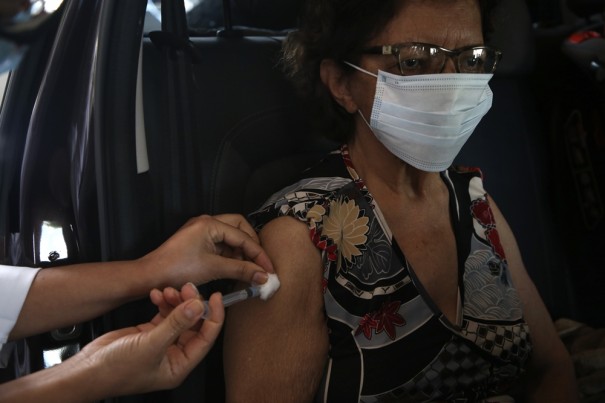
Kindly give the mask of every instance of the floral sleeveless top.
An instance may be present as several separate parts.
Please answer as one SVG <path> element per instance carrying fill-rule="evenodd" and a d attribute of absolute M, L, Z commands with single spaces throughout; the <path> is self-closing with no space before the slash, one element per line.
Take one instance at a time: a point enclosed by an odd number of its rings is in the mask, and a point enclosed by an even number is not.
<path fill-rule="evenodd" d="M 250 216 L 257 229 L 276 217 L 288 214 L 308 224 L 312 241 L 320 251 L 324 267 L 323 288 L 330 344 L 329 355 L 317 401 L 334 402 L 417 402 L 432 401 L 475 402 L 487 397 L 507 393 L 522 372 L 531 350 L 528 326 L 524 321 L 521 303 L 510 277 L 494 220 L 478 170 L 451 168 L 440 175 L 450 190 L 450 212 L 457 244 L 460 302 L 457 325 L 449 322 L 429 297 L 398 246 L 373 197 L 355 171 L 345 145 L 339 151 L 333 152 L 317 166 L 305 172 L 306 178 L 272 196 L 264 206 Z"/>

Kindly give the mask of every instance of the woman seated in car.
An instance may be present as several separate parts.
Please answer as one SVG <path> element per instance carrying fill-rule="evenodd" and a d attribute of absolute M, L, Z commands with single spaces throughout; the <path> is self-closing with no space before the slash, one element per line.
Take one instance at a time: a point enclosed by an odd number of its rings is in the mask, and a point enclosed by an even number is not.
<path fill-rule="evenodd" d="M 224 350 L 227 401 L 307 401 L 346 402 L 421 401 L 512 401 L 510 397 L 539 402 L 572 402 L 577 400 L 571 361 L 555 331 L 545 307 L 525 269 L 514 236 L 496 204 L 483 188 L 480 170 L 450 167 L 455 157 L 491 105 L 492 94 L 488 84 L 501 56 L 499 51 L 483 44 L 493 0 L 346 0 L 308 0 L 301 29 L 287 37 L 283 59 L 289 74 L 322 110 L 319 114 L 327 133 L 343 145 L 305 173 L 300 181 L 276 194 L 251 216 L 260 232 L 261 242 L 271 257 L 283 286 L 269 302 L 255 301 L 232 308 L 227 319 Z"/>

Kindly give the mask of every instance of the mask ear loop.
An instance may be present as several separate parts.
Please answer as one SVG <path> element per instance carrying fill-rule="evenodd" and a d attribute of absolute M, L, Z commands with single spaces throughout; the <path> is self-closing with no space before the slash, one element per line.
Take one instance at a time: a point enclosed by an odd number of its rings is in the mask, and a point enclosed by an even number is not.
<path fill-rule="evenodd" d="M 362 68 L 347 61 L 343 61 L 343 63 L 359 71 L 374 77 L 374 78 L 378 78 L 378 75 L 377 75 L 366 70 Z"/>
<path fill-rule="evenodd" d="M 343 61 L 343 63 L 359 71 L 374 77 L 377 78 L 379 77 L 375 74 L 370 72 L 362 68 L 347 61 Z M 372 132 L 374 132 L 373 131 L 370 125 L 366 119 L 363 115 L 360 109 L 358 109 L 357 112 L 361 117 L 364 122 Z"/>
<path fill-rule="evenodd" d="M 357 112 L 360 116 L 369 129 L 373 132 L 373 131 L 370 125 L 362 113 L 360 109 L 358 109 Z"/>

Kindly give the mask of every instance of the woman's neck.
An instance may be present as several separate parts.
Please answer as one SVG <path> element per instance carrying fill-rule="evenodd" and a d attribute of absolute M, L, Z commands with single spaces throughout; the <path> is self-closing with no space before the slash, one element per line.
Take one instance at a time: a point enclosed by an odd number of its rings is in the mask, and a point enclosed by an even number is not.
<path fill-rule="evenodd" d="M 397 195 L 412 199 L 422 199 L 432 195 L 436 185 L 440 185 L 441 181 L 439 173 L 421 171 L 398 158 L 389 151 L 385 147 L 370 130 L 360 130 L 348 144 L 350 157 L 357 172 L 371 191 L 374 192 L 379 189 L 387 190 Z"/>

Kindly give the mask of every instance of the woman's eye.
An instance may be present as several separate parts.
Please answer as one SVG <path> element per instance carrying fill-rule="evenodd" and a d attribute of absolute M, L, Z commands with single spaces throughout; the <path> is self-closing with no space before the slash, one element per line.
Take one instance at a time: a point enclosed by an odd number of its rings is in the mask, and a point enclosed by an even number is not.
<path fill-rule="evenodd" d="M 465 59 L 464 59 L 461 67 L 466 70 L 473 70 L 471 71 L 481 70 L 483 66 L 484 62 L 481 58 L 475 57 L 470 57 Z"/>
<path fill-rule="evenodd" d="M 405 59 L 401 61 L 402 68 L 407 69 L 412 69 L 416 68 L 420 66 L 420 60 L 418 59 Z"/>
<path fill-rule="evenodd" d="M 416 75 L 430 73 L 432 69 L 431 60 L 424 58 L 407 58 L 401 60 L 400 65 L 401 73 L 404 75 Z"/>

